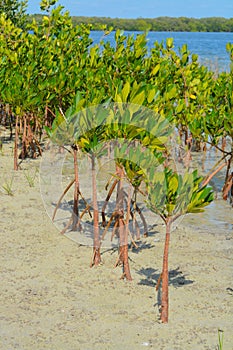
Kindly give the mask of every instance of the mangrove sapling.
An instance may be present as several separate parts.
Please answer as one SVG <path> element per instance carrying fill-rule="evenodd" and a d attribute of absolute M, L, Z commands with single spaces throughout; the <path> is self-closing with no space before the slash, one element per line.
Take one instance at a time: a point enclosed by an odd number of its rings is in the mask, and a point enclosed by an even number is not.
<path fill-rule="evenodd" d="M 203 208 L 209 204 L 213 199 L 213 193 L 211 187 L 201 186 L 202 178 L 197 176 L 197 170 L 192 173 L 187 173 L 182 176 L 177 174 L 177 172 L 165 168 L 163 172 L 151 171 L 147 180 L 148 196 L 147 205 L 151 210 L 160 216 L 166 227 L 162 272 L 157 284 L 157 290 L 159 287 L 160 281 L 162 281 L 162 291 L 160 317 L 162 323 L 168 323 L 169 307 L 169 298 L 168 294 L 169 276 L 168 260 L 170 237 L 172 225 L 179 217 L 187 213 L 196 213 L 204 211 Z"/>
<path fill-rule="evenodd" d="M 80 115 L 80 125 L 82 125 L 82 128 L 79 127 L 78 132 L 77 142 L 82 152 L 87 155 L 91 162 L 92 190 L 93 223 L 93 254 L 91 264 L 91 266 L 95 266 L 99 265 L 101 261 L 100 246 L 99 219 L 98 203 L 97 194 L 96 171 L 96 160 L 106 154 L 106 137 L 104 123 L 109 112 L 101 106 L 97 109 L 91 108 L 83 111 Z"/>
<path fill-rule="evenodd" d="M 123 183 L 125 175 L 124 174 L 124 170 L 121 164 L 116 163 L 116 171 L 114 177 L 113 175 L 114 180 L 105 200 L 104 204 L 102 208 L 102 224 L 105 228 L 101 238 L 102 243 L 111 224 L 114 220 L 114 222 L 111 239 L 111 241 L 116 234 L 119 240 L 119 255 L 115 267 L 121 264 L 123 268 L 123 273 L 122 278 L 126 278 L 128 280 L 132 280 L 129 267 L 128 256 L 128 226 L 124 219 L 124 194 Z M 116 187 L 116 202 L 115 209 L 110 218 L 108 222 L 106 222 L 105 210 L 113 192 Z M 109 184 L 109 180 L 105 187 L 106 189 Z M 128 215 L 126 220 L 128 223 Z"/>
<path fill-rule="evenodd" d="M 139 161 L 142 156 L 140 148 L 129 148 L 130 144 L 126 143 L 121 148 L 119 144 L 115 150 L 116 162 L 116 171 L 113 177 L 114 181 L 109 191 L 103 206 L 102 211 L 103 226 L 105 227 L 102 237 L 103 240 L 112 222 L 114 221 L 111 240 L 115 234 L 119 239 L 120 244 L 119 249 L 119 256 L 116 265 L 121 264 L 123 265 L 123 278 L 130 280 L 132 279 L 129 268 L 128 257 L 128 236 L 130 236 L 132 244 L 137 248 L 138 247 L 134 240 L 134 231 L 132 235 L 129 229 L 129 218 L 132 217 L 133 221 L 133 226 L 136 230 L 136 238 L 140 239 L 140 230 L 135 216 L 136 212 L 140 215 L 144 226 L 144 235 L 147 236 L 147 225 L 144 217 L 141 211 L 137 205 L 137 198 L 136 194 L 141 191 L 139 187 L 142 181 L 144 174 L 139 165 L 128 160 L 131 158 Z M 116 197 L 116 207 L 109 220 L 106 224 L 105 210 L 108 202 L 116 186 L 117 186 Z M 129 192 L 124 191 L 123 186 L 123 181 L 127 180 L 129 187 Z M 124 202 L 126 202 L 126 218 L 124 218 Z M 132 151 L 126 154 L 127 147 Z M 133 188 L 133 197 L 131 197 L 131 188 Z M 136 158 L 133 157 L 132 152 L 136 153 Z M 106 188 L 109 184 L 109 180 L 107 184 Z"/>
<path fill-rule="evenodd" d="M 124 277 L 128 280 L 132 279 L 130 272 L 128 258 L 128 236 L 130 236 L 133 245 L 137 248 L 134 238 L 129 229 L 129 220 L 130 214 L 133 220 L 134 227 L 136 227 L 137 235 L 137 239 L 141 238 L 140 237 L 140 233 L 139 226 L 135 217 L 135 210 L 134 213 L 131 207 L 132 205 L 134 208 L 144 220 L 144 224 L 145 232 L 147 232 L 147 226 L 144 217 L 140 210 L 136 204 L 136 198 L 135 194 L 138 189 L 135 189 L 134 185 L 137 183 L 138 188 L 142 180 L 139 181 L 139 177 L 141 177 L 141 173 L 139 174 L 140 169 L 135 163 L 135 172 L 131 171 L 131 176 L 129 176 L 129 170 L 126 166 L 128 160 L 117 158 L 116 161 L 116 170 L 115 175 L 111 178 L 114 178 L 114 181 L 109 191 L 103 206 L 102 209 L 102 225 L 105 226 L 105 229 L 102 236 L 102 240 L 104 239 L 105 235 L 111 224 L 114 221 L 111 240 L 116 235 L 119 239 L 120 244 L 119 247 L 119 257 L 115 266 L 122 263 L 123 269 L 123 279 Z M 105 210 L 109 200 L 116 186 L 117 186 L 116 197 L 116 207 L 109 220 L 106 224 Z M 129 183 L 129 189 L 134 188 L 134 199 L 132 199 L 130 190 L 126 195 L 123 186 L 123 182 L 126 178 Z M 119 144 L 117 153 L 121 152 L 122 156 L 125 151 L 125 146 L 119 152 Z M 126 203 L 126 218 L 124 218 L 124 200 Z M 107 184 L 106 188 L 109 184 L 109 180 Z M 135 173 L 137 168 L 137 174 Z M 134 175 L 132 178 L 132 174 Z"/>

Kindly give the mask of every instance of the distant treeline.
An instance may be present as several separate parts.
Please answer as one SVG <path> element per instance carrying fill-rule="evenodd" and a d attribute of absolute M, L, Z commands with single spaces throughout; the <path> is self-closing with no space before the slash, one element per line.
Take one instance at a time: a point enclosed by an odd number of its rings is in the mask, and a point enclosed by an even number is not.
<path fill-rule="evenodd" d="M 103 27 L 103 25 L 107 25 L 108 28 L 112 28 L 114 30 L 121 29 L 127 31 L 172 31 L 181 32 L 179 31 L 188 32 L 233 32 L 233 18 L 228 19 L 220 17 L 196 18 L 178 17 L 166 17 L 148 18 L 126 19 L 119 18 L 101 17 L 91 17 L 73 16 L 72 19 L 74 24 L 92 24 L 91 30 L 101 30 Z M 42 15 L 29 15 L 29 21 L 34 17 L 37 21 L 41 21 Z"/>

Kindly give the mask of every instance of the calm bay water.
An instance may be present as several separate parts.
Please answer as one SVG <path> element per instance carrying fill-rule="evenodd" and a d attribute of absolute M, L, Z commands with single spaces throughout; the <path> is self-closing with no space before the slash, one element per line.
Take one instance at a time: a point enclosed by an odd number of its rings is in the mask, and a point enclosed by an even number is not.
<path fill-rule="evenodd" d="M 198 54 L 200 63 L 207 65 L 212 70 L 218 69 L 221 71 L 230 71 L 230 59 L 229 54 L 226 50 L 226 44 L 229 42 L 233 43 L 233 33 L 221 33 L 189 32 L 149 32 L 147 36 L 148 42 L 148 48 L 150 51 L 153 47 L 155 41 L 162 42 L 162 40 L 165 44 L 167 38 L 173 38 L 174 40 L 175 49 L 177 52 L 186 43 L 192 55 L 193 53 Z M 94 41 L 94 43 L 98 43 L 100 39 L 103 39 L 103 32 L 97 31 L 91 32 L 91 36 Z M 115 32 L 111 32 L 110 35 L 104 38 L 105 41 L 110 41 L 113 46 L 115 41 L 114 38 Z M 142 32 L 125 32 L 125 36 L 134 34 L 135 36 Z"/>

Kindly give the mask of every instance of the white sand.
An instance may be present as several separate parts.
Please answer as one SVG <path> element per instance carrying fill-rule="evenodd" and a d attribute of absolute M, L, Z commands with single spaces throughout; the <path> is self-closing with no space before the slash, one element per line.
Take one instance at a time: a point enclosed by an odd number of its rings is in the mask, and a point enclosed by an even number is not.
<path fill-rule="evenodd" d="M 154 286 L 161 271 L 164 236 L 164 228 L 160 225 L 156 227 L 157 233 L 143 239 L 139 251 L 130 251 L 130 265 L 133 282 L 120 281 L 121 267 L 113 268 L 117 258 L 117 251 L 102 250 L 103 265 L 96 268 L 89 268 L 92 252 L 91 248 L 81 246 L 66 237 L 61 235 L 46 214 L 40 194 L 37 175 L 34 187 L 30 188 L 23 171 L 13 172 L 12 145 L 3 144 L 3 152 L 0 156 L 0 234 L 1 246 L 0 323 L 0 349 L 5 350 L 46 350 L 86 350 L 101 349 L 134 350 L 147 348 L 171 350 L 175 349 L 186 350 L 217 349 L 219 328 L 224 331 L 224 350 L 233 350 L 233 294 L 229 288 L 233 288 L 232 271 L 233 235 L 229 228 L 224 232 L 212 231 L 201 224 L 200 216 L 182 221 L 181 226 L 172 233 L 169 262 L 171 274 L 170 287 L 170 307 L 169 324 L 165 325 L 159 323 L 157 296 Z M 12 175 L 14 196 L 5 195 L 2 186 Z M 22 168 L 38 167 L 39 160 L 24 163 Z M 223 215 L 232 216 L 230 205 Z M 198 226 L 195 230 L 195 219 Z M 192 221 L 192 228 L 188 227 Z"/>

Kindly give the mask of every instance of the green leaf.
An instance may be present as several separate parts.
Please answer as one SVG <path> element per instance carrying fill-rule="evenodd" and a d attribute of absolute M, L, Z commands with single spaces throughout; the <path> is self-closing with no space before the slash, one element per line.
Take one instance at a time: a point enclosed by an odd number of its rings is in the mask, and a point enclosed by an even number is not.
<path fill-rule="evenodd" d="M 167 49 L 171 49 L 174 45 L 173 46 L 174 39 L 172 38 L 167 38 L 166 41 L 166 45 Z"/>
<path fill-rule="evenodd" d="M 189 97 L 194 100 L 195 99 L 197 98 L 195 95 L 191 94 L 190 93 Z"/>
<path fill-rule="evenodd" d="M 140 105 L 142 105 L 145 99 L 145 94 L 144 90 L 142 91 L 140 92 L 142 93 L 140 93 L 133 98 L 132 101 L 129 101 L 133 104 Z"/>
<path fill-rule="evenodd" d="M 174 193 L 177 191 L 179 183 L 178 182 L 177 175 L 176 177 L 174 173 L 174 177 L 173 175 L 169 180 L 169 184 L 168 185 L 169 191 L 172 191 Z"/>
<path fill-rule="evenodd" d="M 152 69 L 151 74 L 152 75 L 154 75 L 152 76 L 156 75 L 160 68 L 160 64 L 158 64 Z"/>
<path fill-rule="evenodd" d="M 181 113 L 185 107 L 183 103 L 180 101 L 179 100 L 178 106 L 177 104 L 176 110 L 175 110 L 177 114 Z"/>
<path fill-rule="evenodd" d="M 52 131 L 48 126 L 44 126 L 44 129 L 49 137 L 52 135 Z"/>
<path fill-rule="evenodd" d="M 115 102 L 122 103 L 123 102 L 121 96 L 118 94 L 117 93 L 115 100 L 117 101 Z"/>
<path fill-rule="evenodd" d="M 127 100 L 130 90 L 130 83 L 127 81 L 124 86 L 121 92 L 122 100 L 123 102 L 127 102 Z"/>
<path fill-rule="evenodd" d="M 155 92 L 156 90 L 155 89 L 151 89 L 148 94 L 147 99 L 147 100 L 149 104 L 153 101 L 155 96 Z"/>
<path fill-rule="evenodd" d="M 177 93 L 177 91 L 176 86 L 173 86 L 167 93 L 167 97 L 168 99 L 172 99 L 176 97 Z"/>

